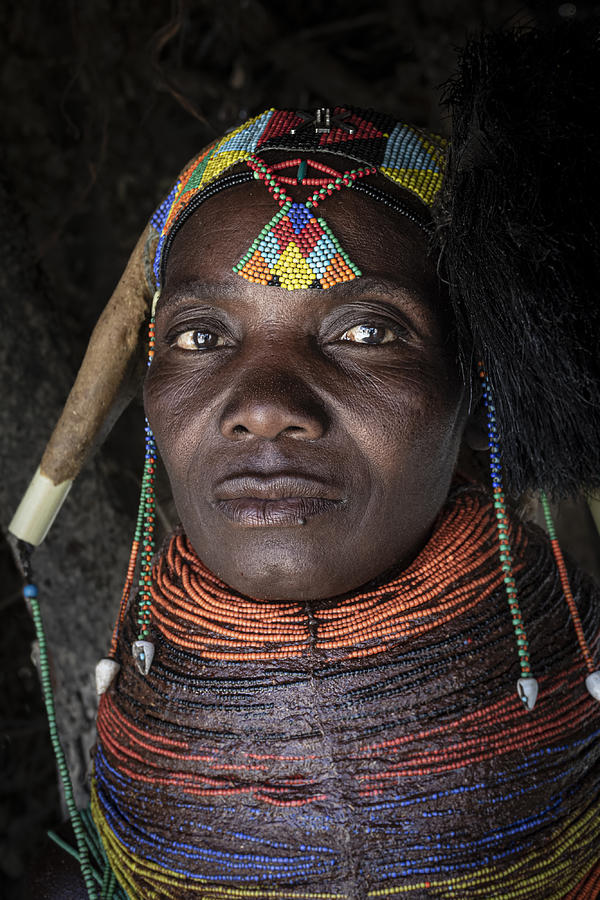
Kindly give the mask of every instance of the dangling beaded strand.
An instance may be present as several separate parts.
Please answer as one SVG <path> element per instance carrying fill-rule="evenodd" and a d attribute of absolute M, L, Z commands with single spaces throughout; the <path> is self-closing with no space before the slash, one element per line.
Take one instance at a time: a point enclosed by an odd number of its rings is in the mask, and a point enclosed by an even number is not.
<path fill-rule="evenodd" d="M 25 561 L 26 584 L 23 589 L 23 594 L 32 616 L 39 650 L 39 674 L 43 698 L 46 710 L 51 741 L 65 800 L 77 847 L 77 856 L 82 874 L 90 900 L 97 900 L 95 881 L 97 877 L 90 862 L 88 846 L 84 825 L 76 805 L 72 784 L 64 752 L 58 732 L 45 635 L 36 586 L 31 579 L 31 569 L 28 557 Z"/>
<path fill-rule="evenodd" d="M 154 555 L 156 514 L 155 501 L 156 445 L 147 419 L 145 425 L 145 460 L 135 529 L 130 554 L 125 582 L 121 597 L 119 612 L 112 635 L 109 656 L 101 660 L 96 667 L 96 685 L 98 696 L 106 691 L 116 676 L 120 668 L 116 658 L 118 639 L 128 605 L 137 566 L 141 556 L 140 571 L 138 581 L 138 638 L 132 646 L 132 652 L 138 668 L 144 675 L 148 673 L 154 653 L 154 645 L 149 641 L 151 617 L 151 596 L 150 592 L 152 561 Z M 158 290 L 154 295 L 148 329 L 148 367 L 154 355 L 155 337 L 155 309 L 160 294 Z"/>
<path fill-rule="evenodd" d="M 589 673 L 585 680 L 586 686 L 591 696 L 600 701 L 600 670 L 596 669 L 591 651 L 585 637 L 581 620 L 570 586 L 566 567 L 561 549 L 556 534 L 548 497 L 542 492 L 540 496 L 541 503 L 563 591 L 573 623 L 582 655 Z"/>
<path fill-rule="evenodd" d="M 114 627 L 108 656 L 99 661 L 96 667 L 96 687 L 98 695 L 103 694 L 109 687 L 120 669 L 116 656 L 119 635 L 125 616 L 141 551 L 142 561 L 138 588 L 140 611 L 138 617 L 139 631 L 138 638 L 142 643 L 149 634 L 150 616 L 149 586 L 148 577 L 151 573 L 151 562 L 154 552 L 154 534 L 155 512 L 154 484 L 156 465 L 156 447 L 152 433 L 146 420 L 145 460 L 135 529 L 117 619 Z M 159 292 L 155 292 L 149 325 L 148 360 L 149 366 L 153 356 L 155 339 L 155 310 Z M 138 661 L 134 650 L 134 658 Z"/>
<path fill-rule="evenodd" d="M 151 605 L 152 561 L 155 548 L 155 527 L 156 523 L 155 494 L 156 446 L 152 432 L 146 419 L 145 431 L 146 435 L 145 462 L 142 483 L 142 493 L 140 503 L 142 514 L 142 539 L 140 553 L 140 566 L 137 595 L 138 609 L 137 618 L 138 632 L 137 639 L 132 646 L 132 653 L 139 671 L 144 675 L 148 674 L 154 654 L 154 644 L 150 641 Z"/>
<path fill-rule="evenodd" d="M 534 709 L 538 691 L 538 684 L 531 671 L 528 643 L 517 594 L 512 564 L 512 557 L 501 470 L 499 439 L 496 423 L 495 411 L 489 381 L 481 361 L 478 365 L 483 393 L 483 400 L 486 410 L 488 428 L 491 478 L 499 544 L 499 556 L 504 578 L 505 589 L 515 633 L 521 673 L 517 686 L 518 695 L 528 710 Z"/>
<path fill-rule="evenodd" d="M 138 612 L 137 617 L 138 635 L 132 646 L 132 655 L 141 674 L 148 675 L 154 655 L 154 644 L 150 641 L 152 566 L 155 548 L 156 506 L 155 499 L 156 443 L 147 418 L 145 425 L 145 459 L 140 502 L 140 507 L 143 524 L 138 587 Z M 148 331 L 149 336 L 147 367 L 151 365 L 154 356 L 155 340 L 155 316 L 156 306 L 160 295 L 158 290 L 154 297 Z"/>

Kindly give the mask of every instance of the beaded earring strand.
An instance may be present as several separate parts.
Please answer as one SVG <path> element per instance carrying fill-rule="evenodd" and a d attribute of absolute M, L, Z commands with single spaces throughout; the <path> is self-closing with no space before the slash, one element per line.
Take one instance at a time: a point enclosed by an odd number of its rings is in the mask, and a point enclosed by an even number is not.
<path fill-rule="evenodd" d="M 512 568 L 512 557 L 502 479 L 498 432 L 496 425 L 495 411 L 488 379 L 483 365 L 480 361 L 478 365 L 483 393 L 483 400 L 486 410 L 488 429 L 490 461 L 490 471 L 493 490 L 493 497 L 499 543 L 499 556 L 502 570 L 504 574 L 504 585 L 516 638 L 521 674 L 517 684 L 518 695 L 528 710 L 533 710 L 538 696 L 538 683 L 531 671 L 528 643 L 517 594 L 516 585 Z"/>
<path fill-rule="evenodd" d="M 548 497 L 545 493 L 541 493 L 540 498 L 549 536 L 563 591 L 573 623 L 581 652 L 588 670 L 588 674 L 585 680 L 586 687 L 591 696 L 600 701 L 600 670 L 596 669 L 591 651 L 585 637 L 581 620 L 570 586 L 563 555 L 556 534 Z"/>
<path fill-rule="evenodd" d="M 292 290 L 309 288 L 322 289 L 360 277 L 361 271 L 350 259 L 322 217 L 317 218 L 313 212 L 322 200 L 345 187 L 350 187 L 360 178 L 377 173 L 377 169 L 371 166 L 348 170 L 341 174 L 334 169 L 318 161 L 297 159 L 287 160 L 269 166 L 259 157 L 252 155 L 245 161 L 257 180 L 262 181 L 281 207 L 264 228 L 232 270 L 251 282 Z M 317 187 L 304 203 L 295 202 L 286 192 L 283 185 L 303 184 Z M 295 167 L 299 169 L 296 177 L 276 176 L 274 172 Z M 308 165 L 322 173 L 325 177 L 305 177 Z"/>
<path fill-rule="evenodd" d="M 147 418 L 145 424 L 145 458 L 136 523 L 127 570 L 126 578 L 121 598 L 119 612 L 112 635 L 109 656 L 101 660 L 96 667 L 96 685 L 98 696 L 106 691 L 114 679 L 120 668 L 116 655 L 119 634 L 125 617 L 138 563 L 140 567 L 137 592 L 138 602 L 138 636 L 132 647 L 132 654 L 139 670 L 144 675 L 148 675 L 154 655 L 154 645 L 150 640 L 152 563 L 155 547 L 156 508 L 155 503 L 156 444 Z M 148 330 L 148 352 L 147 367 L 152 363 L 155 343 L 155 314 L 160 292 L 154 294 Z"/>
<path fill-rule="evenodd" d="M 148 675 L 154 656 L 154 645 L 150 640 L 151 608 L 152 564 L 155 548 L 156 504 L 155 499 L 156 443 L 147 418 L 145 424 L 145 460 L 139 509 L 144 511 L 137 521 L 143 520 L 143 539 L 138 587 L 138 637 L 132 646 L 132 655 L 141 674 Z M 155 340 L 155 314 L 160 292 L 156 291 L 153 300 L 148 332 L 149 337 L 147 367 L 151 365 L 154 356 Z"/>
<path fill-rule="evenodd" d="M 155 441 L 147 419 L 145 429 L 146 438 L 145 459 L 140 507 L 143 512 L 141 517 L 143 524 L 141 559 L 138 587 L 138 637 L 132 646 L 132 655 L 140 672 L 144 675 L 148 674 L 154 655 L 154 645 L 150 640 L 152 564 L 155 548 L 155 531 L 156 517 L 155 494 L 156 450 Z M 149 354 L 148 366 L 151 362 L 153 350 Z"/>

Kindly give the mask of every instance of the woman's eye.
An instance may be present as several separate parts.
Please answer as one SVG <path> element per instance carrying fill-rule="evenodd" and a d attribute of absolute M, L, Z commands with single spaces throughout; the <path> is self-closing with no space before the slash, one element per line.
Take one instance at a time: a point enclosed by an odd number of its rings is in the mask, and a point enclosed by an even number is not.
<path fill-rule="evenodd" d="M 378 345 L 392 342 L 396 340 L 397 336 L 391 328 L 383 326 L 365 325 L 357 325 L 345 331 L 340 340 L 372 345 Z"/>
<path fill-rule="evenodd" d="M 175 341 L 175 346 L 181 349 L 193 351 L 200 350 L 209 350 L 224 345 L 225 341 L 223 337 L 209 331 L 195 330 L 190 330 L 180 334 Z"/>

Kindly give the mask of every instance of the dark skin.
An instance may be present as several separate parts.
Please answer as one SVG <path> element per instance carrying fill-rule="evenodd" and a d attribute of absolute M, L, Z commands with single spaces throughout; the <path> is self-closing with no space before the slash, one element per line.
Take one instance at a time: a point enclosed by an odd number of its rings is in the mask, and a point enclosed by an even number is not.
<path fill-rule="evenodd" d="M 327 199 L 319 210 L 363 276 L 324 291 L 286 289 L 251 284 L 230 271 L 278 207 L 262 185 L 254 183 L 230 189 L 210 199 L 192 215 L 173 241 L 157 315 L 155 356 L 145 383 L 145 407 L 168 473 L 183 527 L 202 561 L 228 584 L 247 595 L 265 599 L 317 600 L 355 589 L 389 569 L 407 565 L 426 543 L 451 482 L 467 415 L 465 393 L 458 370 L 448 311 L 423 232 L 406 218 L 348 189 Z M 76 862 L 51 844 L 28 886 L 33 897 L 82 899 L 87 896 Z M 335 164 L 340 170 L 354 165 L 339 158 Z M 390 183 L 377 178 L 380 187 L 392 192 Z M 303 201 L 307 190 L 290 191 Z"/>
<path fill-rule="evenodd" d="M 423 232 L 409 220 L 348 188 L 326 199 L 319 210 L 350 257 L 362 270 L 362 278 L 324 290 L 293 290 L 252 284 L 230 271 L 277 208 L 264 186 L 254 182 L 229 189 L 205 202 L 186 222 L 173 241 L 156 318 L 156 353 L 145 384 L 145 407 L 170 479 L 182 525 L 201 560 L 230 586 L 249 596 L 265 599 L 312 600 L 334 596 L 358 587 L 391 568 L 408 564 L 425 544 L 449 487 L 466 418 L 464 392 L 451 343 L 447 310 Z M 304 200 L 306 188 L 295 193 Z"/>

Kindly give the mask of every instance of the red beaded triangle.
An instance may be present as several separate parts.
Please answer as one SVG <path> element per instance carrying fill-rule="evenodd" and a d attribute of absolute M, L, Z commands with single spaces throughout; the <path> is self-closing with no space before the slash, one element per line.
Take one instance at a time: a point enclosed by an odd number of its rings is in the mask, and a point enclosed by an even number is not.
<path fill-rule="evenodd" d="M 233 268 L 235 273 L 254 283 L 281 287 L 287 290 L 306 289 L 323 289 L 360 277 L 361 272 L 341 246 L 324 219 L 315 217 L 313 210 L 322 199 L 345 186 L 351 186 L 357 178 L 373 172 L 372 168 L 352 170 L 341 175 L 319 163 L 310 161 L 310 165 L 327 172 L 329 178 L 306 180 L 313 184 L 318 183 L 321 187 L 304 203 L 296 202 L 286 194 L 281 182 L 293 182 L 289 178 L 278 180 L 273 173 L 274 169 L 299 164 L 302 171 L 306 171 L 306 162 L 291 160 L 269 167 L 256 156 L 246 162 L 254 171 L 256 177 L 263 181 L 280 205 L 280 209 L 265 226 L 247 251 Z M 303 183 L 299 175 L 298 183 Z"/>

